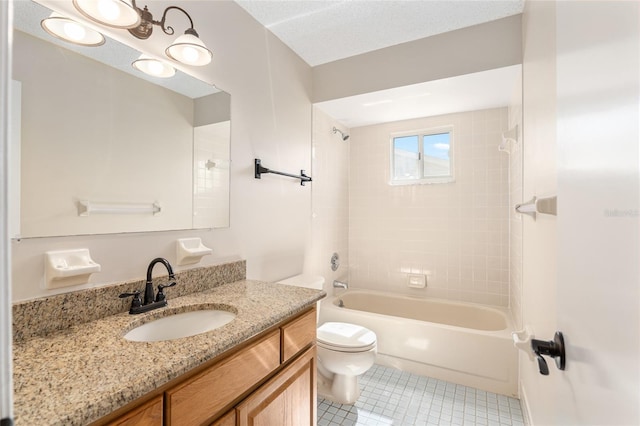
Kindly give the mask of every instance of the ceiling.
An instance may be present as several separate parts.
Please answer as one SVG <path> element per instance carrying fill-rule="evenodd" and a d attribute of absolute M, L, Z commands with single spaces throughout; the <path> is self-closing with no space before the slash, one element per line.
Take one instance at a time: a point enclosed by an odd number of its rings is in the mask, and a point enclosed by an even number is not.
<path fill-rule="evenodd" d="M 351 128 L 415 118 L 434 116 L 457 112 L 479 110 L 507 106 L 513 96 L 521 69 L 521 65 L 517 65 L 497 69 L 375 92 L 319 103 L 315 105 L 346 127 Z"/>
<path fill-rule="evenodd" d="M 305 0 L 234 0 L 311 66 L 324 64 L 375 50 L 522 13 L 525 0 Z M 498 69 L 370 93 L 315 104 L 322 110 L 346 127 L 351 128 L 387 122 L 459 112 L 507 106 L 516 88 L 521 66 Z"/>
<path fill-rule="evenodd" d="M 234 0 L 244 9 L 294 51 L 311 66 L 315 66 L 371 51 L 522 13 L 525 0 Z"/>

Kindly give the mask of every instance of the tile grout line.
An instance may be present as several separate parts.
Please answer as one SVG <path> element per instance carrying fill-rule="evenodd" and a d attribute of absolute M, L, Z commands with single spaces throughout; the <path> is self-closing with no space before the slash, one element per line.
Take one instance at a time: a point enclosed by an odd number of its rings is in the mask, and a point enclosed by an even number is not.
<path fill-rule="evenodd" d="M 420 376 L 386 367 L 375 365 L 361 377 L 362 393 L 359 400 L 353 405 L 343 405 L 320 399 L 318 401 L 318 426 L 356 426 L 399 425 L 403 426 L 424 425 L 525 426 L 519 400 L 505 396 L 427 377 Z"/>

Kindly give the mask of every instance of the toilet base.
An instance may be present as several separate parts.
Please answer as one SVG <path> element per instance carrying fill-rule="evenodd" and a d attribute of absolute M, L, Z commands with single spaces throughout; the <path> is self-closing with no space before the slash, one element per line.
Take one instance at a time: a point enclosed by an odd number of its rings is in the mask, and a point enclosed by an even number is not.
<path fill-rule="evenodd" d="M 333 374 L 333 378 L 325 377 L 319 370 L 317 375 L 318 391 L 318 396 L 324 399 L 341 404 L 354 404 L 360 396 L 360 390 L 358 380 L 358 376 L 352 376 Z"/>

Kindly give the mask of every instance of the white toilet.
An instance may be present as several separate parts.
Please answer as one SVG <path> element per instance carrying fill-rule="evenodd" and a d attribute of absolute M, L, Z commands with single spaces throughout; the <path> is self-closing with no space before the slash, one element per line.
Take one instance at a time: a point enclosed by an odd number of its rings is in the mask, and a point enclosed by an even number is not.
<path fill-rule="evenodd" d="M 374 332 L 358 325 L 338 322 L 328 322 L 319 326 L 317 330 L 317 345 L 318 361 L 317 365 L 318 381 L 318 396 L 342 404 L 352 404 L 358 399 L 360 392 L 357 377 L 366 372 L 375 362 L 377 347 L 377 339 Z M 299 275 L 280 281 L 278 283 L 301 287 L 322 289 L 324 278 L 320 276 Z"/>
<path fill-rule="evenodd" d="M 327 322 L 318 327 L 317 334 L 318 366 L 318 394 L 326 399 L 343 404 L 352 404 L 358 399 L 360 392 L 358 377 L 371 368 L 375 361 L 377 348 L 376 336 L 374 332 L 363 327 L 354 324 L 335 322 Z"/>

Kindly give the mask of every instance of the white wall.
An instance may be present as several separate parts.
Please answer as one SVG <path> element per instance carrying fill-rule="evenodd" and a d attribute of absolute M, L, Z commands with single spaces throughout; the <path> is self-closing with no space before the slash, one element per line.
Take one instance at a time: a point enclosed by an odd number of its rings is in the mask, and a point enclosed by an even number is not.
<path fill-rule="evenodd" d="M 520 14 L 505 18 L 385 48 L 313 67 L 314 86 L 313 101 L 319 102 L 392 88 L 457 76 L 514 65 L 521 63 L 521 39 Z"/>
<path fill-rule="evenodd" d="M 95 261 L 102 265 L 102 272 L 92 275 L 90 286 L 144 277 L 149 260 L 160 255 L 175 262 L 175 240 L 180 237 L 201 236 L 205 245 L 214 248 L 214 255 L 205 257 L 201 265 L 218 263 L 226 259 L 243 258 L 247 260 L 247 274 L 249 278 L 276 279 L 301 271 L 310 229 L 311 185 L 300 186 L 299 181 L 271 175 L 255 180 L 253 174 L 253 158 L 261 158 L 265 167 L 297 173 L 301 169 L 311 170 L 311 68 L 234 2 L 228 1 L 211 2 L 189 1 L 181 5 L 196 18 L 196 27 L 202 39 L 214 52 L 213 63 L 198 71 L 232 95 L 231 200 L 231 228 L 209 231 L 162 232 L 74 237 L 27 239 L 12 242 L 13 268 L 13 300 L 23 300 L 51 294 L 43 289 L 44 251 L 83 247 L 89 248 Z M 170 4 L 166 2 L 154 2 L 150 7 L 155 12 Z"/>
<path fill-rule="evenodd" d="M 557 194 L 556 151 L 556 86 L 555 57 L 556 27 L 554 2 L 526 1 L 523 19 L 523 145 L 524 153 L 523 176 L 524 182 L 522 198 L 526 201 L 535 196 L 548 196 Z M 557 283 L 557 229 L 555 216 L 539 215 L 535 221 L 528 217 L 522 217 L 523 242 L 522 311 L 524 323 L 530 326 L 537 338 L 552 339 L 556 325 L 556 302 L 555 291 Z M 534 424 L 545 425 L 555 424 L 554 414 L 555 396 L 549 389 L 549 378 L 539 374 L 537 364 L 521 353 L 520 366 L 521 394 Z"/>
<path fill-rule="evenodd" d="M 511 101 L 508 108 L 508 128 L 513 129 L 517 127 L 516 141 L 507 146 L 510 151 L 509 156 L 509 256 L 509 305 L 515 325 L 518 329 L 522 329 L 522 228 L 523 220 L 527 220 L 526 216 L 516 212 L 514 208 L 516 204 L 528 201 L 523 199 L 523 158 L 522 87 L 522 76 L 520 75 L 515 85 Z"/>
<path fill-rule="evenodd" d="M 0 160 L 0 175 L 2 179 L 0 186 L 0 209 L 2 213 L 0 223 L 0 419 L 10 419 L 13 415 L 13 404 L 12 343 L 12 321 L 10 276 L 11 266 L 11 254 L 9 248 L 9 222 L 7 213 L 10 209 L 9 202 L 10 198 L 9 191 L 10 185 L 9 178 L 9 134 L 8 130 L 10 121 L 9 107 L 11 103 L 9 99 L 11 59 L 11 45 L 8 30 L 11 20 L 10 5 L 3 1 L 0 5 Z"/>
<path fill-rule="evenodd" d="M 507 108 L 501 108 L 416 119 L 351 129 L 349 197 L 350 203 L 349 224 L 350 282 L 355 287 L 505 306 L 509 304 L 508 247 L 508 156 L 498 151 L 502 133 L 507 129 Z M 425 129 L 454 125 L 453 143 L 455 182 L 444 184 L 390 186 L 390 133 Z M 427 274 L 427 289 L 410 289 L 407 285 L 408 273 Z"/>
<path fill-rule="evenodd" d="M 333 280 L 347 280 L 349 271 L 348 228 L 349 230 L 349 155 L 351 139 L 343 141 L 341 136 L 332 132 L 334 126 L 349 134 L 349 129 L 345 128 L 317 107 L 313 107 L 313 167 L 314 173 L 312 187 L 312 232 L 311 245 L 305 265 L 305 272 L 310 274 L 321 275 L 325 278 L 325 290 L 331 294 Z M 337 271 L 332 271 L 330 261 L 333 253 L 338 253 L 340 260 L 340 265 Z"/>

